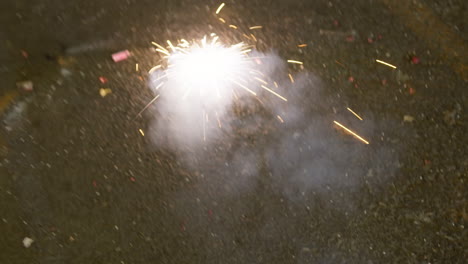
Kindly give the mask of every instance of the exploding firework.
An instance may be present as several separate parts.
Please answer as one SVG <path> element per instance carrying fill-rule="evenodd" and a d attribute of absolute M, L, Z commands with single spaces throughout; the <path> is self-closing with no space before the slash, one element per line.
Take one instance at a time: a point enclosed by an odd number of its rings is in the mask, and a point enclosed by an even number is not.
<path fill-rule="evenodd" d="M 243 42 L 228 46 L 222 43 L 217 35 L 211 33 L 210 37 L 205 37 L 198 41 L 189 42 L 183 39 L 174 45 L 169 40 L 166 47 L 156 43 L 152 43 L 163 57 L 161 64 L 154 67 L 149 71 L 151 76 L 152 88 L 156 95 L 139 114 L 145 110 L 158 99 L 160 95 L 176 109 L 180 112 L 202 112 L 200 120 L 204 126 L 208 119 L 208 115 L 215 116 L 219 127 L 221 127 L 221 122 L 218 114 L 225 111 L 234 102 L 240 100 L 246 96 L 257 97 L 261 92 L 265 91 L 283 101 L 288 101 L 271 87 L 274 82 L 262 70 L 262 55 L 252 55 L 252 48 Z"/>
<path fill-rule="evenodd" d="M 211 34 L 211 40 L 207 40 L 206 35 L 201 41 L 190 43 L 183 39 L 176 47 L 168 40 L 169 47 L 167 49 L 158 44 L 153 42 L 156 47 L 158 52 L 162 53 L 167 64 L 166 70 L 158 72 L 154 83 L 157 91 L 164 86 L 165 82 L 173 84 L 169 86 L 174 89 L 170 92 L 180 96 L 183 101 L 194 92 L 203 101 L 210 101 L 218 99 L 224 96 L 236 95 L 236 89 L 240 89 L 254 96 L 258 96 L 254 88 L 250 88 L 252 85 L 257 88 L 259 87 L 271 93 L 286 102 L 288 100 L 268 87 L 269 82 L 264 79 L 265 75 L 261 70 L 261 58 L 248 56 L 251 50 L 247 44 L 239 43 L 231 46 L 227 46 L 218 41 L 219 39 L 215 34 Z M 150 74 L 159 69 L 164 67 L 161 65 L 157 65 L 150 70 Z"/>

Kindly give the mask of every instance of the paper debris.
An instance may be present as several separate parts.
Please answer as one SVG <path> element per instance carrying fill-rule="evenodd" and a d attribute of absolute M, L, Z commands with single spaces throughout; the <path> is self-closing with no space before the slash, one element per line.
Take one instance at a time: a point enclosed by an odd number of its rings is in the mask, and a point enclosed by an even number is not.
<path fill-rule="evenodd" d="M 114 61 L 115 62 L 119 62 L 125 60 L 130 56 L 130 52 L 127 50 L 123 50 L 125 51 L 122 51 L 112 54 L 112 58 Z"/>
<path fill-rule="evenodd" d="M 32 91 L 33 89 L 33 82 L 28 80 L 29 81 L 25 81 L 17 82 L 16 84 L 18 89 L 20 89 L 24 91 Z"/>
<path fill-rule="evenodd" d="M 23 244 L 25 248 L 29 248 L 32 244 L 34 241 L 34 240 L 28 237 L 25 237 L 22 242 L 23 242 Z"/>
<path fill-rule="evenodd" d="M 99 92 L 102 97 L 104 97 L 109 94 L 112 93 L 112 90 L 108 88 L 101 88 Z"/>
<path fill-rule="evenodd" d="M 403 121 L 406 122 L 413 122 L 414 121 L 414 117 L 413 117 L 409 115 L 404 115 Z"/>

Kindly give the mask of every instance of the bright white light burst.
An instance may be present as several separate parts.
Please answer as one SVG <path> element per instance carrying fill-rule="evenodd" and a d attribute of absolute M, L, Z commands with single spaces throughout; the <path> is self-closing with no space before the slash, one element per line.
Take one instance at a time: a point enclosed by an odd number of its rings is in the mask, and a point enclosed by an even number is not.
<path fill-rule="evenodd" d="M 188 120 L 195 116 L 199 116 L 204 129 L 209 115 L 216 116 L 218 126 L 222 127 L 219 118 L 234 101 L 241 98 L 245 95 L 256 96 L 259 91 L 266 91 L 284 101 L 288 101 L 272 89 L 270 84 L 275 82 L 269 80 L 261 70 L 262 65 L 261 58 L 250 56 L 251 49 L 245 43 L 239 43 L 231 46 L 227 46 L 218 41 L 218 37 L 212 33 L 210 40 L 205 37 L 199 41 L 189 42 L 183 39 L 175 46 L 167 40 L 168 47 L 164 47 L 154 42 L 157 51 L 163 54 L 163 63 L 154 67 L 149 71 L 152 81 L 152 88 L 156 95 L 138 115 L 145 110 L 161 96 L 164 101 L 164 106 L 168 106 L 178 117 L 184 117 Z"/>
<path fill-rule="evenodd" d="M 216 36 L 212 41 L 207 42 L 206 38 L 202 39 L 200 44 L 196 43 L 190 46 L 187 42 L 182 42 L 178 47 L 174 47 L 172 52 L 167 58 L 168 66 L 165 72 L 171 91 L 183 99 L 197 99 L 202 100 L 205 105 L 210 105 L 214 104 L 221 99 L 229 99 L 232 95 L 233 89 L 238 85 L 247 86 L 246 81 L 250 75 L 253 66 L 253 62 L 247 55 L 248 50 L 243 43 L 227 47 L 218 42 Z"/>

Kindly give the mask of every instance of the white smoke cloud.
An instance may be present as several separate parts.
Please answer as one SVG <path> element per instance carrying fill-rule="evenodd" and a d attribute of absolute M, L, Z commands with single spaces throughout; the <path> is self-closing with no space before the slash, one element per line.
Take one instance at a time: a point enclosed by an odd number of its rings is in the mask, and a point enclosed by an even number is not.
<path fill-rule="evenodd" d="M 331 105 L 324 100 L 323 85 L 317 77 L 307 71 L 294 75 L 294 83 L 289 79 L 284 60 L 275 54 L 252 53 L 251 56 L 260 58 L 261 63 L 254 66 L 260 68 L 263 74 L 262 79 L 268 82 L 271 87 L 274 81 L 280 86 L 274 90 L 288 99 L 286 103 L 266 90 L 256 89 L 257 97 L 251 95 L 244 90 L 238 98 L 227 93 L 216 100 L 200 101 L 194 96 L 186 100 L 181 100 L 181 87 L 188 73 L 167 82 L 158 92 L 161 96 L 157 103 L 152 128 L 154 142 L 159 146 L 174 150 L 183 160 L 190 156 L 189 165 L 198 170 L 217 164 L 211 177 L 222 186 L 220 195 L 226 195 L 248 191 L 255 187 L 264 173 L 271 178 L 269 183 L 292 200 L 298 199 L 306 192 L 325 192 L 331 189 L 352 189 L 362 184 L 371 164 L 380 158 L 395 160 L 394 155 L 385 150 L 377 151 L 334 128 L 332 121 L 336 118 L 350 124 L 364 136 L 374 136 L 377 132 L 372 120 L 354 121 L 355 117 L 333 113 Z M 153 88 L 159 84 L 158 78 L 163 72 L 156 72 L 153 76 Z M 197 79 L 196 85 L 209 85 L 202 79 Z M 233 89 L 232 83 L 221 83 L 228 86 L 228 90 Z M 219 129 L 217 117 L 223 125 Z M 200 71 L 196 74 L 205 75 L 207 72 Z M 202 121 L 209 114 L 208 122 Z M 212 162 L 221 158 L 224 162 Z M 244 84 L 253 87 L 253 82 Z M 221 174 L 215 171 L 230 171 Z M 278 116 L 285 122 L 280 122 Z M 210 172 L 205 175 L 210 178 Z M 219 179 L 222 174 L 225 179 Z"/>

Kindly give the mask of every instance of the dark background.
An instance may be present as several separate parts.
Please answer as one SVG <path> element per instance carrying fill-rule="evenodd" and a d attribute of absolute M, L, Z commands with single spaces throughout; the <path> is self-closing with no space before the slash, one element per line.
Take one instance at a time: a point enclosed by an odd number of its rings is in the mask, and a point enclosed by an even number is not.
<path fill-rule="evenodd" d="M 261 137 L 261 131 L 246 138 L 240 133 L 233 135 L 245 153 L 259 153 L 258 172 L 248 180 L 238 179 L 242 165 L 226 170 L 224 154 L 207 154 L 200 156 L 199 166 L 189 166 L 180 160 L 188 153 L 158 147 L 138 132 L 140 128 L 150 133 L 151 114 L 132 120 L 151 98 L 145 74 L 135 72 L 135 62 L 146 72 L 157 60 L 150 51 L 150 42 L 189 36 L 195 38 L 215 30 L 236 41 L 243 37 L 218 21 L 213 13 L 221 2 L 199 1 L 100 0 L 96 1 L 2 0 L 0 4 L 0 113 L 3 119 L 0 134 L 0 263 L 463 263 L 468 256 L 466 223 L 468 219 L 467 95 L 467 1 L 405 0 L 307 1 L 228 1 L 220 14 L 247 33 L 248 26 L 262 25 L 263 29 L 256 32 L 258 50 L 275 52 L 285 59 L 300 58 L 306 69 L 291 68 L 292 73 L 307 72 L 314 81 L 303 84 L 320 90 L 319 94 L 304 93 L 301 104 L 312 107 L 304 111 L 306 120 L 316 120 L 319 142 L 324 142 L 324 171 L 314 171 L 331 176 L 321 181 L 289 182 L 289 165 L 281 162 L 295 157 L 271 157 L 267 152 L 272 140 L 249 140 Z M 345 116 L 347 106 L 368 118 L 360 130 L 372 143 L 367 147 L 333 126 L 332 120 Z M 132 50 L 133 56 L 124 62 L 114 63 L 109 55 L 124 49 Z M 33 80 L 35 90 L 28 92 L 17 88 L 15 82 Z M 376 63 L 377 58 L 399 66 L 395 70 Z M 113 93 L 103 98 L 98 94 L 101 87 L 110 88 Z M 32 246 L 26 249 L 21 242 L 26 237 L 34 239 Z M 227 157 L 233 149 L 217 143 Z M 100 75 L 110 80 L 105 84 L 100 83 Z M 301 43 L 309 44 L 306 48 L 296 48 Z"/>

